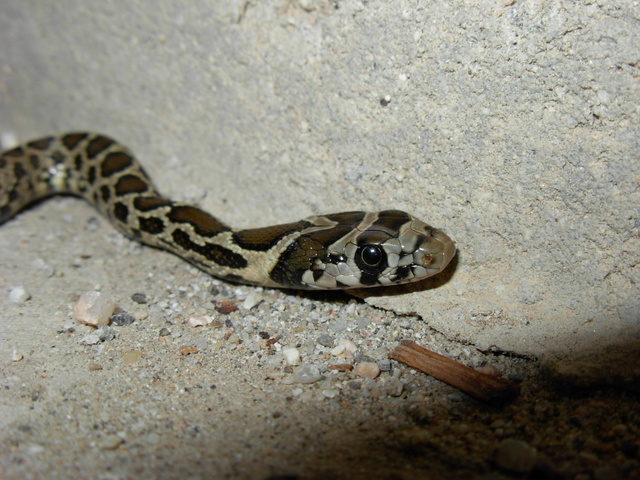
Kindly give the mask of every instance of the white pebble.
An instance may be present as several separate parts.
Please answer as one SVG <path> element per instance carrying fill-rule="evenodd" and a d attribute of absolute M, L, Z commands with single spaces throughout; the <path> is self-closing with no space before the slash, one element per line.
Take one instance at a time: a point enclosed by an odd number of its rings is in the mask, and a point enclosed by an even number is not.
<path fill-rule="evenodd" d="M 341 338 L 337 340 L 337 346 L 331 350 L 331 354 L 336 357 L 339 357 L 347 361 L 353 360 L 355 353 L 357 349 L 356 345 L 351 341 L 345 338 Z"/>
<path fill-rule="evenodd" d="M 327 398 L 333 398 L 340 394 L 340 391 L 336 389 L 324 389 L 326 390 L 322 390 L 322 395 Z"/>
<path fill-rule="evenodd" d="M 209 323 L 205 317 L 203 316 L 193 316 L 188 319 L 187 324 L 192 327 L 204 326 L 208 324 Z"/>
<path fill-rule="evenodd" d="M 49 265 L 41 258 L 38 258 L 32 262 L 32 266 L 34 269 L 41 270 L 47 277 L 51 277 L 55 274 L 55 270 Z"/>
<path fill-rule="evenodd" d="M 301 364 L 296 370 L 293 376 L 293 382 L 301 384 L 307 384 L 314 383 L 322 379 L 319 369 L 319 367 L 315 365 L 305 364 Z"/>
<path fill-rule="evenodd" d="M 30 293 L 22 286 L 19 286 L 12 289 L 9 294 L 9 301 L 16 303 L 23 303 L 30 299 L 31 297 Z"/>
<path fill-rule="evenodd" d="M 331 350 L 331 355 L 334 356 L 338 357 L 339 356 L 345 351 L 345 349 L 344 345 L 340 345 L 335 347 Z"/>
<path fill-rule="evenodd" d="M 115 309 L 115 303 L 111 298 L 99 292 L 94 291 L 90 291 L 82 294 L 79 300 L 74 306 L 73 310 L 74 316 L 79 322 L 94 326 L 103 325 L 107 325 Z"/>
<path fill-rule="evenodd" d="M 0 134 L 0 145 L 3 150 L 12 148 L 18 144 L 17 135 L 11 131 L 3 130 Z"/>
<path fill-rule="evenodd" d="M 353 369 L 353 373 L 359 376 L 372 379 L 377 377 L 380 373 L 380 369 L 376 362 L 361 362 Z"/>
<path fill-rule="evenodd" d="M 20 361 L 24 358 L 22 354 L 17 350 L 14 349 L 12 352 L 11 362 L 16 362 Z"/>
<path fill-rule="evenodd" d="M 91 334 L 85 335 L 80 341 L 81 344 L 90 345 L 94 345 L 100 343 L 100 337 L 97 333 L 93 333 Z"/>
<path fill-rule="evenodd" d="M 249 296 L 244 300 L 242 305 L 244 309 L 249 310 L 258 305 L 261 301 L 260 297 L 256 292 L 249 294 Z"/>
<path fill-rule="evenodd" d="M 282 353 L 284 357 L 285 361 L 288 365 L 299 365 L 301 361 L 301 357 L 300 352 L 297 348 L 293 347 L 290 347 L 282 349 Z"/>
<path fill-rule="evenodd" d="M 357 351 L 357 346 L 350 340 L 343 338 L 341 338 L 337 340 L 337 345 L 340 346 L 344 346 L 345 350 L 350 353 L 353 354 Z"/>
<path fill-rule="evenodd" d="M 111 450 L 115 449 L 125 442 L 124 438 L 121 436 L 116 434 L 112 434 L 104 437 L 100 443 L 100 447 L 104 449 Z"/>

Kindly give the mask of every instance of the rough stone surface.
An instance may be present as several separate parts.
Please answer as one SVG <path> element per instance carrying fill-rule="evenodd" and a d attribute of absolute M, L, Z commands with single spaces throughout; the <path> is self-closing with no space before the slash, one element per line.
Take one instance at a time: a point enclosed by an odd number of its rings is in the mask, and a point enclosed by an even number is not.
<path fill-rule="evenodd" d="M 233 225 L 247 226 L 294 220 L 310 214 L 353 209 L 403 208 L 448 232 L 457 241 L 459 257 L 447 274 L 404 295 L 364 292 L 369 303 L 403 312 L 417 312 L 436 329 L 480 346 L 537 355 L 564 352 L 637 334 L 640 297 L 637 293 L 639 255 L 638 128 L 640 122 L 637 68 L 639 54 L 638 6 L 631 2 L 539 3 L 531 2 L 428 5 L 411 2 L 231 2 L 214 6 L 207 2 L 182 3 L 166 0 L 156 5 L 64 1 L 27 3 L 13 0 L 2 5 L 2 80 L 0 129 L 23 139 L 59 131 L 88 129 L 106 132 L 126 143 L 136 152 L 163 192 L 176 198 L 195 200 Z"/>

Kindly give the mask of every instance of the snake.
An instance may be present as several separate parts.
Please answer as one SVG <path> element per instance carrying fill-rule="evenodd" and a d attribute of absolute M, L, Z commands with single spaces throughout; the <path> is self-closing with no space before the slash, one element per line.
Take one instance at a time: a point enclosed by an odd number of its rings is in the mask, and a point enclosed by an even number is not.
<path fill-rule="evenodd" d="M 143 168 L 128 148 L 113 139 L 98 133 L 73 132 L 43 137 L 23 143 L 0 154 L 0 225 L 36 201 L 58 194 L 74 195 L 86 199 L 124 235 L 147 245 L 169 251 L 215 277 L 231 282 L 275 288 L 307 290 L 334 290 L 396 285 L 419 281 L 441 272 L 457 252 L 455 244 L 445 233 L 400 210 L 387 210 L 375 212 L 353 211 L 313 216 L 294 222 L 250 229 L 234 229 L 196 206 L 171 200 L 159 194 Z"/>

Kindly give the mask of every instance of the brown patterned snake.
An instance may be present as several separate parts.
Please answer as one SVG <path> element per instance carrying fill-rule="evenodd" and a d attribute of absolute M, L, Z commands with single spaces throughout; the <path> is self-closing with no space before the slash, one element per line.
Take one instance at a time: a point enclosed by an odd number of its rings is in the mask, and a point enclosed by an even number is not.
<path fill-rule="evenodd" d="M 233 230 L 216 218 L 194 206 L 171 201 L 159 195 L 142 168 L 126 147 L 102 135 L 87 133 L 70 133 L 34 140 L 2 153 L 0 160 L 0 224 L 9 219 L 33 201 L 56 194 L 73 194 L 87 199 L 124 234 L 143 243 L 172 252 L 214 276 L 236 282 L 272 287 L 302 289 L 341 289 L 380 286 L 418 281 L 442 271 L 455 254 L 455 245 L 447 235 L 404 212 L 393 210 L 377 212 L 348 212 L 310 217 L 297 222 L 254 229 Z"/>

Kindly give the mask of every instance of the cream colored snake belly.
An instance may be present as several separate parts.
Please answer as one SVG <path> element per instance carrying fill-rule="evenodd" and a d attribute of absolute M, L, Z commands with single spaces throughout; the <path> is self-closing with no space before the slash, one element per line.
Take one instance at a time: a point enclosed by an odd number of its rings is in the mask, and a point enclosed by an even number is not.
<path fill-rule="evenodd" d="M 0 223 L 4 222 L 36 200 L 56 194 L 73 194 L 84 198 L 95 206 L 122 233 L 145 244 L 170 251 L 214 276 L 231 281 L 270 287 L 301 289 L 342 289 L 384 286 L 417 281 L 441 272 L 455 254 L 455 245 L 447 235 L 406 213 L 396 210 L 373 212 L 355 211 L 314 216 L 296 222 L 252 229 L 234 230 L 213 216 L 194 206 L 169 200 L 158 193 L 141 166 L 127 148 L 106 136 L 90 133 L 68 133 L 34 140 L 4 152 L 0 157 Z"/>

